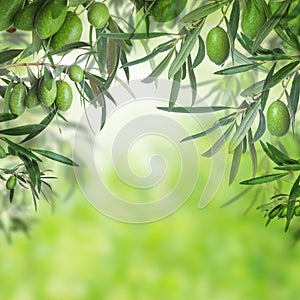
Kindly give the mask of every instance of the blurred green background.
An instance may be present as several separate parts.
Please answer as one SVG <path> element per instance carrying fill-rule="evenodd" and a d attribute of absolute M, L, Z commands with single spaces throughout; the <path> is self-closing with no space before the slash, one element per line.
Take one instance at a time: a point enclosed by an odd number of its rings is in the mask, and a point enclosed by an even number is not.
<path fill-rule="evenodd" d="M 198 199 L 195 194 L 178 210 L 170 216 L 162 220 L 148 224 L 133 225 L 112 220 L 101 214 L 90 205 L 73 182 L 72 170 L 64 167 L 58 171 L 59 180 L 54 184 L 57 194 L 54 213 L 48 202 L 40 201 L 37 214 L 38 222 L 33 228 L 29 239 L 21 233 L 14 233 L 10 245 L 2 233 L 0 237 L 0 299 L 17 300 L 80 300 L 84 299 L 127 300 L 145 300 L 208 299 L 213 300 L 298 299 L 300 294 L 298 259 L 300 260 L 300 243 L 294 243 L 292 233 L 298 220 L 294 220 L 289 234 L 284 233 L 284 221 L 273 222 L 265 229 L 266 219 L 254 208 L 244 215 L 256 195 L 250 192 L 237 202 L 221 209 L 222 204 L 241 191 L 237 183 L 228 189 L 228 169 L 226 179 L 215 199 L 203 209 L 198 209 Z M 244 158 L 240 178 L 246 179 L 251 176 L 249 159 Z M 53 145 L 53 135 L 47 132 L 47 144 Z M 64 133 L 58 138 L 62 141 L 69 142 Z M 70 151 L 70 145 L 61 153 L 67 155 Z M 142 75 L 132 72 L 137 79 Z M 290 150 L 294 144 L 291 138 Z M 146 74 L 142 68 L 139 73 Z M 119 188 L 113 181 L 111 185 Z M 44 146 L 44 141 L 40 140 L 41 145 Z"/>

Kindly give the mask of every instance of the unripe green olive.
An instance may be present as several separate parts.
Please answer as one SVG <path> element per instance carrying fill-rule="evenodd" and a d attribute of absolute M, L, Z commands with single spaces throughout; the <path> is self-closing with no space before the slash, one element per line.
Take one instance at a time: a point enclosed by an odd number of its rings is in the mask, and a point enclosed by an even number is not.
<path fill-rule="evenodd" d="M 68 72 L 70 79 L 75 82 L 79 82 L 83 81 L 84 77 L 84 73 L 81 67 L 77 65 L 73 65 L 69 68 Z"/>
<path fill-rule="evenodd" d="M 40 39 L 46 39 L 55 34 L 60 29 L 64 22 L 66 17 L 67 9 L 67 0 L 47 0 L 38 12 L 35 19 L 35 25 L 36 31 Z"/>
<path fill-rule="evenodd" d="M 223 28 L 219 27 L 215 27 L 210 30 L 207 36 L 206 41 L 206 48 L 207 54 L 210 60 L 216 64 L 219 65 L 223 64 L 225 62 L 229 55 L 230 46 L 229 41 L 227 34 Z"/>
<path fill-rule="evenodd" d="M 2 159 L 6 157 L 7 155 L 6 151 L 5 150 L 1 145 L 0 147 L 0 159 Z"/>
<path fill-rule="evenodd" d="M 271 210 L 268 214 L 268 218 L 271 219 L 275 218 L 280 212 L 282 208 L 282 205 L 280 204 L 278 205 Z"/>
<path fill-rule="evenodd" d="M 60 110 L 65 111 L 69 109 L 72 103 L 73 97 L 72 90 L 70 86 L 67 82 L 61 81 L 57 81 L 57 95 L 55 101 L 56 107 Z"/>
<path fill-rule="evenodd" d="M 23 6 L 25 1 L 23 0 L 9 0 L 11 1 L 5 0 L 0 0 L 0 31 L 8 29 L 13 23 L 15 17 L 18 12 Z"/>
<path fill-rule="evenodd" d="M 282 208 L 278 215 L 278 218 L 285 218 L 287 215 L 287 206 L 286 205 L 283 207 Z"/>
<path fill-rule="evenodd" d="M 28 5 L 26 5 L 23 9 L 19 11 L 14 20 L 14 26 L 18 29 L 26 31 L 30 31 L 34 29 L 35 27 L 35 19 L 36 15 L 45 2 L 44 0 L 38 0 L 34 2 L 33 2 Z"/>
<path fill-rule="evenodd" d="M 287 107 L 282 101 L 278 100 L 272 103 L 269 107 L 267 113 L 267 126 L 269 131 L 272 135 L 277 136 L 279 137 L 284 135 L 288 132 L 290 124 L 290 117 L 289 112 Z"/>
<path fill-rule="evenodd" d="M 176 0 L 178 1 L 170 0 L 157 0 L 154 4 L 150 3 L 149 9 L 150 11 L 150 15 L 158 22 L 167 22 L 172 20 L 178 16 L 183 10 L 186 6 L 187 0 Z"/>
<path fill-rule="evenodd" d="M 264 10 L 262 2 L 262 0 L 247 0 L 247 2 L 244 10 L 243 11 L 241 19 L 241 25 L 243 33 L 251 39 L 255 38 L 260 29 L 266 21 L 267 19 Z"/>
<path fill-rule="evenodd" d="M 17 181 L 17 179 L 15 175 L 11 175 L 13 176 L 10 176 L 8 180 L 6 182 L 6 188 L 9 190 L 11 190 L 15 188 Z"/>
<path fill-rule="evenodd" d="M 53 50 L 57 50 L 62 48 L 62 47 L 72 43 L 78 42 L 80 40 L 82 33 L 82 24 L 81 19 L 77 16 L 72 16 L 68 18 L 67 18 L 60 29 L 52 38 L 51 45 L 53 49 Z"/>
<path fill-rule="evenodd" d="M 38 97 L 42 104 L 43 104 L 47 107 L 49 107 L 54 103 L 57 93 L 57 86 L 55 80 L 52 79 L 47 81 L 47 82 L 43 79 L 42 78 L 38 91 Z"/>
<path fill-rule="evenodd" d="M 12 113 L 19 116 L 20 115 L 25 111 L 25 102 L 26 92 L 26 88 L 23 84 L 19 83 L 14 88 L 11 94 L 9 102 L 9 105 L 11 113 Z"/>
<path fill-rule="evenodd" d="M 296 206 L 295 207 L 294 212 L 295 216 L 300 216 L 300 205 Z"/>
<path fill-rule="evenodd" d="M 97 28 L 103 28 L 107 23 L 109 19 L 109 11 L 107 7 L 104 3 L 96 2 L 88 9 L 88 15 L 87 13 L 89 23 L 94 27 Z"/>
<path fill-rule="evenodd" d="M 40 105 L 40 102 L 38 96 L 38 82 L 36 82 L 30 89 L 28 93 L 27 94 L 25 101 L 25 104 L 27 108 L 32 108 Z"/>

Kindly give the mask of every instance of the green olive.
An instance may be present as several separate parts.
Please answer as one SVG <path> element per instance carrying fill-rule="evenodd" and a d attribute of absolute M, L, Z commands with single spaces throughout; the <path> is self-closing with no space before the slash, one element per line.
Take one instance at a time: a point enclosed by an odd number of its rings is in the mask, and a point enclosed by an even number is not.
<path fill-rule="evenodd" d="M 80 40 L 82 33 L 82 24 L 81 19 L 77 16 L 72 16 L 68 18 L 67 18 L 60 29 L 53 37 L 51 43 L 53 50 L 57 50 L 62 48 L 62 47 L 72 43 L 78 42 Z"/>
<path fill-rule="evenodd" d="M 26 88 L 23 84 L 19 83 L 14 88 L 11 94 L 9 102 L 9 105 L 11 113 L 12 113 L 19 116 L 20 115 L 25 111 L 25 104 L 26 92 Z"/>
<path fill-rule="evenodd" d="M 6 182 L 6 188 L 9 190 L 11 190 L 15 188 L 17 181 L 17 179 L 15 175 L 11 175 L 13 176 L 10 176 L 8 180 Z"/>
<path fill-rule="evenodd" d="M 210 60 L 216 64 L 219 65 L 223 64 L 225 62 L 229 55 L 230 46 L 229 41 L 227 34 L 223 28 L 219 27 L 215 27 L 210 30 L 207 36 L 206 41 L 206 48 L 207 54 Z"/>
<path fill-rule="evenodd" d="M 296 206 L 295 207 L 294 212 L 295 216 L 300 216 L 300 205 Z"/>
<path fill-rule="evenodd" d="M 35 17 L 38 12 L 45 2 L 44 0 L 38 0 L 34 2 L 33 2 L 28 5 L 26 5 L 23 9 L 19 11 L 14 20 L 14 26 L 18 29 L 26 31 L 30 31 L 34 29 L 35 27 Z"/>
<path fill-rule="evenodd" d="M 21 10 L 23 6 L 25 1 L 23 0 L 0 0 L 0 31 L 8 29 L 13 23 L 15 17 L 19 10 Z"/>
<path fill-rule="evenodd" d="M 254 39 L 261 28 L 266 21 L 267 19 L 264 10 L 262 1 L 265 1 L 263 0 L 247 0 L 247 2 L 244 10 L 243 11 L 241 19 L 241 25 L 243 33 L 251 39 Z"/>
<path fill-rule="evenodd" d="M 282 208 L 282 204 L 280 204 L 278 205 L 271 210 L 268 214 L 268 218 L 271 219 L 275 218 L 280 212 Z"/>
<path fill-rule="evenodd" d="M 81 67 L 77 65 L 72 65 L 69 69 L 68 73 L 71 80 L 75 82 L 79 82 L 83 81 L 84 77 L 84 73 Z"/>
<path fill-rule="evenodd" d="M 0 147 L 0 159 L 2 159 L 6 157 L 7 155 L 6 151 L 5 150 L 1 145 Z"/>
<path fill-rule="evenodd" d="M 287 107 L 282 101 L 278 100 L 272 103 L 269 107 L 267 113 L 267 126 L 269 131 L 272 135 L 277 136 L 279 137 L 284 135 L 288 132 L 290 124 L 290 117 L 289 112 Z"/>
<path fill-rule="evenodd" d="M 32 108 L 40 105 L 40 102 L 38 96 L 38 82 L 36 82 L 30 89 L 28 93 L 27 94 L 25 101 L 25 104 L 27 108 Z"/>
<path fill-rule="evenodd" d="M 58 32 L 65 20 L 67 12 L 67 0 L 47 0 L 38 12 L 35 19 L 35 25 L 36 31 L 40 39 L 46 39 Z"/>
<path fill-rule="evenodd" d="M 96 2 L 88 9 L 88 20 L 91 25 L 96 28 L 103 28 L 107 23 L 109 19 L 109 11 L 107 7 L 104 3 Z"/>
<path fill-rule="evenodd" d="M 150 15 L 153 16 L 154 20 L 158 22 L 167 22 L 172 20 L 178 16 L 183 10 L 186 6 L 187 0 L 180 0 L 176 1 L 170 0 L 157 0 L 154 4 L 150 3 L 149 7 L 150 11 Z"/>
<path fill-rule="evenodd" d="M 57 81 L 57 95 L 55 101 L 56 107 L 60 110 L 65 111 L 69 109 L 72 103 L 73 97 L 72 90 L 70 86 L 67 82 L 61 81 Z"/>
<path fill-rule="evenodd" d="M 38 93 L 38 97 L 42 104 L 43 104 L 47 107 L 49 107 L 54 103 L 57 93 L 57 86 L 55 80 L 51 79 L 52 80 L 45 81 L 43 78 L 39 86 Z"/>

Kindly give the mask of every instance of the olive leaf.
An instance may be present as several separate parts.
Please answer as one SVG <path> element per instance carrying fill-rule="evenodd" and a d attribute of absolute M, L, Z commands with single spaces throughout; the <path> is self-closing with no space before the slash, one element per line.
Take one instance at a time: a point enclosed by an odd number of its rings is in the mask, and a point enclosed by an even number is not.
<path fill-rule="evenodd" d="M 201 23 L 198 27 L 194 29 L 190 32 L 187 35 L 184 41 L 182 42 L 181 47 L 170 67 L 168 74 L 168 78 L 173 78 L 176 73 L 181 69 L 187 58 L 191 52 L 197 40 L 198 35 L 199 35 L 203 25 L 203 23 Z"/>
<path fill-rule="evenodd" d="M 167 107 L 157 107 L 158 109 L 171 112 L 178 113 L 210 113 L 215 111 L 230 110 L 235 110 L 238 108 L 227 106 L 205 106 L 201 107 L 174 107 L 170 109 Z"/>
<path fill-rule="evenodd" d="M 197 67 L 197 66 L 201 64 L 201 63 L 205 57 L 205 45 L 203 40 L 199 34 L 198 36 L 198 51 L 195 58 L 193 63 L 192 66 L 193 69 Z"/>
<path fill-rule="evenodd" d="M 263 135 L 265 133 L 266 127 L 266 120 L 264 115 L 261 109 L 259 109 L 259 123 L 256 131 L 254 135 L 253 142 L 255 142 L 259 140 Z"/>
<path fill-rule="evenodd" d="M 289 174 L 289 172 L 284 172 L 286 173 L 282 173 L 270 174 L 258 177 L 253 177 L 255 178 L 250 179 L 240 182 L 240 184 L 245 185 L 255 185 L 267 183 L 278 180 L 279 179 Z"/>
<path fill-rule="evenodd" d="M 4 122 L 15 119 L 19 116 L 9 113 L 0 113 L 0 122 Z"/>
<path fill-rule="evenodd" d="M 254 63 L 252 64 L 248 64 L 237 66 L 231 67 L 221 70 L 214 72 L 214 74 L 219 75 L 228 75 L 240 73 L 246 72 L 250 70 L 255 69 L 262 64 L 257 63 Z"/>
<path fill-rule="evenodd" d="M 289 196 L 287 210 L 286 222 L 285 231 L 285 233 L 288 229 L 294 213 L 294 209 L 297 197 L 299 197 L 300 195 L 300 188 L 299 184 L 300 180 L 300 174 L 295 181 L 291 189 Z"/>
<path fill-rule="evenodd" d="M 252 131 L 251 128 L 248 131 L 248 142 L 250 153 L 252 163 L 253 171 L 253 175 L 254 177 L 257 171 L 257 154 L 255 146 L 253 139 Z"/>
<path fill-rule="evenodd" d="M 133 33 L 135 34 L 129 33 L 99 33 L 99 36 L 102 37 L 112 39 L 131 40 L 139 40 L 156 38 L 165 36 L 176 35 L 174 36 L 178 35 L 174 33 L 160 32 L 149 32 L 149 34 L 145 33 Z"/>
<path fill-rule="evenodd" d="M 11 49 L 9 50 L 5 50 L 0 52 L 0 65 L 5 63 L 6 62 L 10 61 L 14 58 L 18 56 L 23 50 L 21 49 Z"/>
<path fill-rule="evenodd" d="M 243 148 L 242 141 L 234 150 L 232 160 L 230 172 L 229 181 L 229 185 L 233 184 L 232 183 L 235 179 L 238 173 L 239 168 L 242 154 L 242 146 Z"/>
<path fill-rule="evenodd" d="M 190 54 L 188 57 L 188 71 L 190 84 L 192 96 L 192 104 L 193 106 L 195 102 L 197 97 L 197 83 L 196 78 L 192 65 L 192 60 Z"/>
<path fill-rule="evenodd" d="M 171 92 L 169 100 L 169 109 L 172 109 L 174 106 L 177 100 L 180 88 L 180 84 L 182 76 L 182 68 L 180 68 L 175 75 L 173 79 L 172 87 L 171 88 Z"/>

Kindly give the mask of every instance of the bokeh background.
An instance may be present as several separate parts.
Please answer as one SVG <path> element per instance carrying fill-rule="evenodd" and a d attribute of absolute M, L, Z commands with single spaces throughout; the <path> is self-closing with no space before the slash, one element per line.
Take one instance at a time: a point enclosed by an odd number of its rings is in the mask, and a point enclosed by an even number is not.
<path fill-rule="evenodd" d="M 258 195 L 252 190 L 232 204 L 222 207 L 227 201 L 242 191 L 238 181 L 251 176 L 249 158 L 246 154 L 237 182 L 228 188 L 228 177 L 231 157 L 226 157 L 228 166 L 223 182 L 214 199 L 204 208 L 198 209 L 199 194 L 194 193 L 183 206 L 171 215 L 161 220 L 146 224 L 128 224 L 108 218 L 92 207 L 78 188 L 72 169 L 51 164 L 59 178 L 53 184 L 56 195 L 49 203 L 41 199 L 38 204 L 38 212 L 33 214 L 37 220 L 28 237 L 21 233 L 14 233 L 10 244 L 4 235 L 0 235 L 0 299 L 17 300 L 32 300 L 38 299 L 55 300 L 59 299 L 68 300 L 96 299 L 115 300 L 153 300 L 210 299 L 214 300 L 267 299 L 298 299 L 300 293 L 299 278 L 300 243 L 295 241 L 293 234 L 297 232 L 297 224 L 300 220 L 294 220 L 289 233 L 284 233 L 284 221 L 272 222 L 266 229 L 265 224 L 266 220 L 256 208 L 261 199 L 252 205 Z M 65 116 L 74 121 L 66 125 L 60 124 L 63 130 L 61 135 L 57 127 L 47 132 L 45 139 L 35 142 L 41 146 L 48 145 L 53 150 L 60 150 L 65 155 L 71 155 L 72 151 L 71 139 L 80 107 L 78 98 L 71 111 Z M 284 141 L 288 149 L 298 154 L 297 144 L 290 134 Z M 138 197 L 131 188 L 122 186 L 122 194 L 127 198 Z M 114 176 L 108 176 L 107 181 L 112 188 L 119 189 L 119 183 Z M 138 66 L 133 73 L 133 78 L 140 78 L 148 72 Z M 175 163 L 171 170 L 172 176 L 177 177 L 181 170 Z M 209 161 L 201 160 L 201 171 L 209 168 Z M 200 150 L 207 149 L 207 141 L 197 143 Z M 205 80 L 209 71 L 214 68 L 207 62 L 205 69 Z M 210 20 L 211 24 L 217 23 L 218 15 L 214 15 Z M 197 188 L 203 189 L 203 183 L 199 177 Z M 137 58 L 144 54 L 141 50 L 132 56 Z M 162 155 L 167 157 L 170 153 L 167 146 Z M 208 92 L 210 87 L 204 86 L 201 93 Z M 128 148 L 119 150 L 126 157 Z M 232 84 L 221 83 L 225 90 Z M 140 153 L 140 160 L 145 159 L 144 153 Z M 203 78 L 203 73 L 199 72 L 199 79 Z M 146 194 L 151 198 L 150 190 Z"/>

